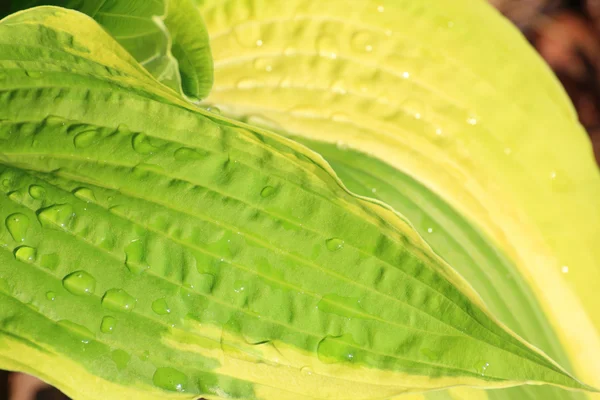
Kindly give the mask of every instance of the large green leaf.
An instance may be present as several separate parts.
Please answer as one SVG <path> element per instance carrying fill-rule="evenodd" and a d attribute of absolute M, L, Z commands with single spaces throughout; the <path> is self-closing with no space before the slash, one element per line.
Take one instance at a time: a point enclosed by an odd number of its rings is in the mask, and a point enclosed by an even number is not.
<path fill-rule="evenodd" d="M 192 0 L 43 0 L 18 1 L 9 1 L 9 5 L 3 15 L 0 9 L 0 17 L 16 11 L 42 5 L 55 5 L 80 11 L 92 17 L 100 24 L 137 60 L 162 83 L 194 100 L 206 97 L 212 88 L 213 68 L 207 33 L 203 22 Z"/>
<path fill-rule="evenodd" d="M 600 247 L 596 246 L 600 223 L 600 176 L 587 138 L 562 87 L 520 34 L 484 1 L 354 0 L 264 2 L 257 0 L 206 0 L 198 2 L 209 30 L 215 61 L 215 87 L 207 101 L 230 115 L 242 116 L 252 123 L 271 126 L 312 141 L 356 150 L 375 158 L 384 170 L 356 155 L 342 165 L 326 155 L 348 185 L 357 190 L 356 175 L 385 184 L 389 200 L 405 212 L 412 195 L 424 196 L 422 189 L 432 193 L 460 217 L 461 229 L 447 246 L 439 246 L 440 237 L 422 232 L 449 261 L 454 256 L 456 269 L 467 275 L 496 313 L 508 325 L 560 360 L 567 358 L 577 374 L 600 384 L 600 334 L 600 297 L 596 294 L 600 273 Z M 428 224 L 456 223 L 456 219 L 427 203 Z M 422 188 L 416 191 L 401 177 L 408 176 Z M 468 235 L 479 231 L 482 240 L 472 243 Z M 455 255 L 455 247 L 470 247 Z M 486 284 L 480 279 L 491 274 Z"/>
<path fill-rule="evenodd" d="M 0 23 L 0 211 L 5 224 L 0 231 L 0 366 L 34 373 L 54 383 L 77 399 L 194 397 L 261 399 L 387 399 L 408 391 L 460 385 L 502 387 L 528 383 L 589 390 L 543 354 L 507 330 L 490 315 L 470 286 L 431 250 L 405 220 L 382 203 L 351 194 L 317 154 L 277 135 L 193 108 L 153 78 L 91 19 L 78 12 L 43 6 L 8 17 Z"/>

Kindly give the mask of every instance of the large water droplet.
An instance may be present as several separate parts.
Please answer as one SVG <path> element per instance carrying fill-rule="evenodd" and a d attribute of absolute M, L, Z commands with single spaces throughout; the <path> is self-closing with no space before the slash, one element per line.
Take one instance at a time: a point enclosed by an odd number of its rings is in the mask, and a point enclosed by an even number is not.
<path fill-rule="evenodd" d="M 46 294 L 46 296 L 47 300 L 52 301 L 54 301 L 56 298 L 56 293 L 52 291 L 48 291 Z"/>
<path fill-rule="evenodd" d="M 345 297 L 333 294 L 329 294 L 322 297 L 317 306 L 320 311 L 321 311 L 338 315 L 348 318 L 364 318 L 364 313 L 361 309 L 361 299 L 355 298 Z"/>
<path fill-rule="evenodd" d="M 151 144 L 150 141 L 146 134 L 138 133 L 133 136 L 132 141 L 132 146 L 135 151 L 141 154 L 146 155 L 152 154 L 159 149 Z"/>
<path fill-rule="evenodd" d="M 344 241 L 338 238 L 331 238 L 326 240 L 326 245 L 329 251 L 337 251 L 343 248 L 344 246 Z"/>
<path fill-rule="evenodd" d="M 37 185 L 31 185 L 28 190 L 29 194 L 33 199 L 40 200 L 44 198 L 46 194 L 46 190 L 42 187 Z"/>
<path fill-rule="evenodd" d="M 63 229 L 67 230 L 71 228 L 75 219 L 76 214 L 75 213 L 72 206 L 68 204 L 58 204 L 43 209 L 38 212 L 38 218 L 42 225 L 57 226 Z"/>
<path fill-rule="evenodd" d="M 320 56 L 336 59 L 339 51 L 339 46 L 338 39 L 334 35 L 326 34 L 319 37 L 316 42 L 316 48 Z"/>
<path fill-rule="evenodd" d="M 151 267 L 145 262 L 145 247 L 141 240 L 137 240 L 132 242 L 125 248 L 126 258 L 126 265 L 130 272 L 135 274 L 139 274 Z"/>
<path fill-rule="evenodd" d="M 26 71 L 26 75 L 31 78 L 36 79 L 38 79 L 42 77 L 42 73 L 39 71 Z"/>
<path fill-rule="evenodd" d="M 156 314 L 161 315 L 165 315 L 170 313 L 171 311 L 165 299 L 161 298 L 156 300 L 152 303 L 152 309 Z"/>
<path fill-rule="evenodd" d="M 70 333 L 80 337 L 80 341 L 85 344 L 89 344 L 90 340 L 95 338 L 95 335 L 86 327 L 68 320 L 61 320 L 57 322 L 58 325 L 66 328 Z"/>
<path fill-rule="evenodd" d="M 116 350 L 115 350 L 111 353 L 111 357 L 113 361 L 116 365 L 119 370 L 122 370 L 126 368 L 128 364 L 131 357 L 128 353 L 123 350 L 119 349 Z"/>
<path fill-rule="evenodd" d="M 102 304 L 105 308 L 116 311 L 124 311 L 128 312 L 134 309 L 136 304 L 136 299 L 123 290 L 121 289 L 109 289 L 104 295 L 102 299 Z"/>
<path fill-rule="evenodd" d="M 263 45 L 263 41 L 261 39 L 261 24 L 257 21 L 250 21 L 237 25 L 234 29 L 234 35 L 237 41 L 241 46 L 246 47 L 252 48 L 259 47 Z"/>
<path fill-rule="evenodd" d="M 319 360 L 325 363 L 350 362 L 356 361 L 357 351 L 357 345 L 350 334 L 346 334 L 341 336 L 327 336 L 320 341 L 317 349 L 317 353 Z"/>
<path fill-rule="evenodd" d="M 24 242 L 26 238 L 27 232 L 29 228 L 30 223 L 29 218 L 25 215 L 20 213 L 16 213 L 7 217 L 5 221 L 5 225 L 14 240 L 18 242 Z"/>
<path fill-rule="evenodd" d="M 77 295 L 90 295 L 94 293 L 96 286 L 96 282 L 95 278 L 88 273 L 84 271 L 76 271 L 64 277 L 63 282 L 63 286 L 71 293 Z"/>
<path fill-rule="evenodd" d="M 372 52 L 375 44 L 375 40 L 371 33 L 367 31 L 360 31 L 355 33 L 352 37 L 351 42 L 351 46 L 353 50 L 361 53 L 365 53 Z"/>
<path fill-rule="evenodd" d="M 270 186 L 265 186 L 261 191 L 261 197 L 266 198 L 271 196 L 275 193 L 276 189 L 274 187 Z"/>
<path fill-rule="evenodd" d="M 36 260 L 37 256 L 37 252 L 34 248 L 26 246 L 21 246 L 16 249 L 14 253 L 16 259 L 23 262 L 30 263 L 34 263 Z"/>
<path fill-rule="evenodd" d="M 52 270 L 56 270 L 57 267 L 59 263 L 59 258 L 57 254 L 54 253 L 50 254 L 42 255 L 40 263 L 42 267 Z"/>
<path fill-rule="evenodd" d="M 75 147 L 80 148 L 87 148 L 99 142 L 100 138 L 99 132 L 94 129 L 90 129 L 92 130 L 88 130 L 78 133 L 73 139 L 73 143 Z"/>
<path fill-rule="evenodd" d="M 101 332 L 106 333 L 112 333 L 114 330 L 116 326 L 116 320 L 114 317 L 110 316 L 104 316 L 102 320 L 100 327 Z"/>
<path fill-rule="evenodd" d="M 161 368 L 157 368 L 153 376 L 153 381 L 154 385 L 160 388 L 171 391 L 180 392 L 185 392 L 188 380 L 186 375 L 180 371 L 173 368 L 167 367 L 163 367 Z"/>
<path fill-rule="evenodd" d="M 75 196 L 87 202 L 95 202 L 96 198 L 92 190 L 88 188 L 78 188 L 73 192 Z"/>
<path fill-rule="evenodd" d="M 189 148 L 179 148 L 174 154 L 175 159 L 179 161 L 193 161 L 200 160 L 204 159 L 207 155 L 207 153 L 203 151 Z"/>

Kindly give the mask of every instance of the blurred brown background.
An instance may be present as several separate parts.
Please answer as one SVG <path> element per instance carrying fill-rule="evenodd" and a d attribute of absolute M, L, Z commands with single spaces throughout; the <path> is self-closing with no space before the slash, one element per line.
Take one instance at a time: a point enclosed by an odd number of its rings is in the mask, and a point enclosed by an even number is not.
<path fill-rule="evenodd" d="M 600 164 L 600 0 L 490 0 L 490 2 L 517 25 L 557 74 L 573 101 L 578 112 L 580 120 L 590 134 L 597 160 Z M 0 371 L 0 400 L 63 400 L 68 398 L 56 390 L 33 378 L 20 374 L 10 374 Z"/>

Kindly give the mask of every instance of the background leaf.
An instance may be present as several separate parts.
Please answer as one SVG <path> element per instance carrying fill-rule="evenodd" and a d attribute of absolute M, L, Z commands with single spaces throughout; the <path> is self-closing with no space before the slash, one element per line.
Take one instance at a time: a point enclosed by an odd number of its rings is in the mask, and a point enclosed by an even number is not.
<path fill-rule="evenodd" d="M 203 21 L 191 0 L 35 0 L 33 1 L 9 1 L 9 5 L 3 16 L 16 11 L 42 5 L 54 5 L 76 10 L 84 13 L 95 19 L 105 29 L 160 82 L 194 100 L 206 97 L 212 88 L 213 68 L 207 34 Z"/>

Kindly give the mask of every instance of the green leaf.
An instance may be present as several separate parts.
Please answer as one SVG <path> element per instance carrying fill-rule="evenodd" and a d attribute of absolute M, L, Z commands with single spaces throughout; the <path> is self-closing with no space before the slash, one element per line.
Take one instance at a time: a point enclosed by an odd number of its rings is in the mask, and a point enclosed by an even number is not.
<path fill-rule="evenodd" d="M 91 16 L 105 29 L 156 78 L 162 83 L 193 100 L 198 100 L 207 96 L 212 86 L 213 72 L 212 60 L 207 32 L 201 17 L 190 0 L 37 0 L 33 1 L 12 1 L 9 8 L 12 12 L 42 5 L 54 5 L 76 10 Z"/>
<path fill-rule="evenodd" d="M 516 30 L 484 1 L 365 0 L 316 2 L 295 0 L 260 6 L 258 2 L 242 0 L 198 2 L 211 36 L 217 83 L 207 101 L 229 115 L 244 117 L 251 124 L 265 125 L 314 141 L 356 150 L 384 163 L 388 171 L 374 177 L 394 192 L 385 201 L 404 201 L 413 189 L 393 178 L 407 176 L 452 208 L 472 232 L 480 232 L 485 240 L 470 251 L 484 252 L 486 268 L 464 260 L 452 265 L 482 291 L 475 278 L 494 271 L 494 287 L 482 295 L 491 307 L 506 301 L 501 319 L 519 333 L 530 324 L 526 338 L 561 360 L 566 353 L 576 374 L 600 385 L 600 312 L 600 297 L 596 295 L 599 276 L 600 247 L 596 245 L 600 220 L 600 177 L 587 136 L 579 125 L 573 107 L 556 78 Z M 359 172 L 380 173 L 360 157 L 350 161 Z M 528 308 L 536 322 L 530 322 L 514 308 Z M 448 209 L 436 213 L 431 223 L 443 223 Z M 355 190 L 357 186 L 345 175 L 342 180 Z M 456 245 L 466 246 L 468 238 L 461 236 Z M 538 323 L 546 326 L 536 333 Z"/>
<path fill-rule="evenodd" d="M 0 211 L 5 222 L 0 232 L 0 367 L 25 371 L 43 377 L 77 399 L 131 398 L 143 399 L 176 398 L 305 399 L 390 398 L 403 393 L 459 385 L 494 387 L 544 383 L 589 390 L 543 354 L 499 324 L 464 280 L 431 251 L 410 225 L 385 204 L 351 194 L 318 155 L 287 139 L 192 107 L 150 76 L 92 20 L 80 13 L 44 6 L 14 15 L 0 22 Z"/>

